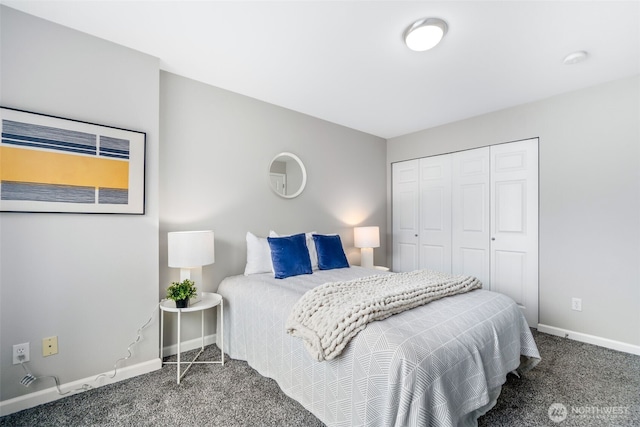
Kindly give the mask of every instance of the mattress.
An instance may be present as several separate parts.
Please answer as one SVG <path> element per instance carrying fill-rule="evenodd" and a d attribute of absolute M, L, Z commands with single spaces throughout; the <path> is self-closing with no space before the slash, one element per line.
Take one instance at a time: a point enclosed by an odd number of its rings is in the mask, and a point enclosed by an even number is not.
<path fill-rule="evenodd" d="M 276 280 L 271 273 L 228 277 L 220 284 L 218 292 L 225 299 L 224 328 L 225 351 L 234 359 L 244 360 L 262 375 L 276 380 L 283 392 L 299 402 L 328 426 L 453 426 L 477 425 L 477 419 L 494 405 L 508 373 L 522 367 L 530 368 L 536 364 L 540 357 L 533 337 L 518 306 L 508 296 L 484 290 L 476 290 L 463 294 L 447 297 L 370 324 L 349 342 L 340 356 L 332 360 L 317 362 L 306 350 L 302 340 L 286 334 L 285 323 L 294 304 L 307 290 L 328 282 L 350 280 L 381 272 L 355 267 L 323 271 Z M 521 355 L 526 363 L 521 366 Z"/>

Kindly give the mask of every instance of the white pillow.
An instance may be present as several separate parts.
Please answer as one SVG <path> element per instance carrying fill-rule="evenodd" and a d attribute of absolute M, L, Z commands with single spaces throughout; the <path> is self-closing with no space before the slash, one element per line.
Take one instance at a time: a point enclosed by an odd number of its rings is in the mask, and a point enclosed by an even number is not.
<path fill-rule="evenodd" d="M 266 238 L 258 237 L 248 231 L 246 235 L 247 251 L 247 261 L 244 273 L 245 276 L 262 273 L 273 272 L 270 247 Z"/>
<path fill-rule="evenodd" d="M 316 248 L 313 239 L 312 234 L 318 234 L 314 231 L 305 233 L 306 242 L 309 253 L 309 255 L 311 262 L 312 270 L 318 270 L 318 260 Z M 280 235 L 274 231 L 272 229 L 269 234 L 270 237 L 284 237 L 289 235 Z"/>

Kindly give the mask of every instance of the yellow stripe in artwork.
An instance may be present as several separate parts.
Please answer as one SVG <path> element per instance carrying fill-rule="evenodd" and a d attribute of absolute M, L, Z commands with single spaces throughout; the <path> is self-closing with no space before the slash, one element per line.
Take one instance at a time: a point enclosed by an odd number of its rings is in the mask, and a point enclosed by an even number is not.
<path fill-rule="evenodd" d="M 79 155 L 56 153 L 45 151 L 0 146 L 0 180 L 7 181 L 98 187 L 103 187 L 121 189 L 127 189 L 129 181 L 129 162 L 126 161 Z"/>

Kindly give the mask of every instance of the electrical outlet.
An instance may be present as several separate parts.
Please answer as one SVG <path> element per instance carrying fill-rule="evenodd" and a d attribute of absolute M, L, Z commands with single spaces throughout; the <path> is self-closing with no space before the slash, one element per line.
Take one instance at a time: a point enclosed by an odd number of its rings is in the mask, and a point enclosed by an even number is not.
<path fill-rule="evenodd" d="M 20 362 L 28 362 L 30 359 L 29 342 L 20 344 L 13 345 L 13 364 L 20 364 Z M 24 356 L 24 358 L 20 360 L 20 356 Z"/>
<path fill-rule="evenodd" d="M 58 353 L 58 337 L 56 336 L 51 336 L 53 337 L 43 338 L 42 343 L 42 349 L 43 357 L 54 355 Z"/>
<path fill-rule="evenodd" d="M 572 298 L 571 305 L 572 310 L 578 311 L 582 311 L 582 300 L 579 298 Z"/>

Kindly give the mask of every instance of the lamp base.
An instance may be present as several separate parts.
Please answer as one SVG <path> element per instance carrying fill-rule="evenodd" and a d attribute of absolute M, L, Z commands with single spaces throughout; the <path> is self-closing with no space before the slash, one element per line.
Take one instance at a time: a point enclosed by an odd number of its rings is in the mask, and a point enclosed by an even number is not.
<path fill-rule="evenodd" d="M 374 268 L 373 252 L 373 248 L 361 248 L 361 266 L 365 268 Z"/>

